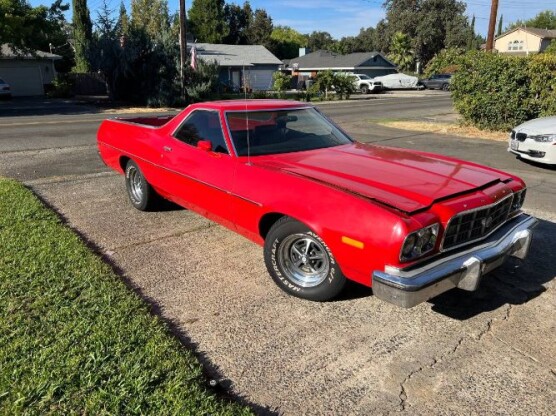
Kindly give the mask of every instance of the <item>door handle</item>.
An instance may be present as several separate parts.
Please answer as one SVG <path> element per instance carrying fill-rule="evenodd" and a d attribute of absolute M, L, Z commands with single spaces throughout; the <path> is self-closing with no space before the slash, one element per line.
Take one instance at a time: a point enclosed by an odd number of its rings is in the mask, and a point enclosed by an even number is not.
<path fill-rule="evenodd" d="M 168 146 L 164 146 L 163 149 L 165 152 L 171 152 L 172 150 L 172 148 Z"/>

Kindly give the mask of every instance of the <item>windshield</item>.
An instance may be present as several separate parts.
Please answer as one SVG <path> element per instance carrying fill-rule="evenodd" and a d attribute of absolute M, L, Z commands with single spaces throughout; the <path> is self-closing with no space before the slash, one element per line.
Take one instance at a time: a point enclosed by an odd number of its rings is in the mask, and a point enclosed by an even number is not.
<path fill-rule="evenodd" d="M 368 76 L 363 74 L 358 74 L 358 77 L 363 80 L 367 80 L 372 79 Z"/>
<path fill-rule="evenodd" d="M 331 147 L 351 143 L 351 139 L 339 130 L 317 111 L 313 108 L 301 109 L 277 110 L 246 112 L 228 112 L 226 116 L 232 140 L 238 156 L 248 156 L 248 151 L 251 156 L 287 153 Z"/>

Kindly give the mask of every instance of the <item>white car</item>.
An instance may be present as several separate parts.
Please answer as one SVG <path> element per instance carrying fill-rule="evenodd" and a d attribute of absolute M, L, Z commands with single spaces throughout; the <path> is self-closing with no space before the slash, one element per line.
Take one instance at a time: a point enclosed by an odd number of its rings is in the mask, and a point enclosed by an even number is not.
<path fill-rule="evenodd" d="M 546 164 L 556 164 L 556 116 L 551 116 L 530 120 L 514 128 L 510 134 L 508 151 L 515 154 L 524 159 Z"/>
<path fill-rule="evenodd" d="M 379 81 L 377 81 L 365 74 L 358 74 L 350 73 L 349 75 L 354 78 L 354 82 L 357 90 L 364 94 L 370 93 L 374 93 L 382 91 L 383 87 L 382 83 Z"/>
<path fill-rule="evenodd" d="M 11 98 L 11 89 L 10 85 L 0 78 L 0 98 Z"/>
<path fill-rule="evenodd" d="M 418 89 L 423 87 L 419 85 L 419 80 L 417 77 L 408 75 L 401 73 L 397 73 L 395 74 L 391 74 L 374 78 L 375 81 L 381 82 L 384 88 L 389 89 Z"/>

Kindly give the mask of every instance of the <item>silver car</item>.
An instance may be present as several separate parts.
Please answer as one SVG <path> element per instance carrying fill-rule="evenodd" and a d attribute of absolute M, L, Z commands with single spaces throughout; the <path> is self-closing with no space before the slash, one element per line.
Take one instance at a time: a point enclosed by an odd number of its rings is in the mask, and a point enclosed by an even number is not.
<path fill-rule="evenodd" d="M 510 134 L 508 151 L 515 154 L 524 159 L 546 164 L 556 165 L 556 116 L 551 116 L 530 120 L 514 128 Z"/>
<path fill-rule="evenodd" d="M 10 85 L 0 78 L 0 98 L 11 98 L 11 89 Z"/>

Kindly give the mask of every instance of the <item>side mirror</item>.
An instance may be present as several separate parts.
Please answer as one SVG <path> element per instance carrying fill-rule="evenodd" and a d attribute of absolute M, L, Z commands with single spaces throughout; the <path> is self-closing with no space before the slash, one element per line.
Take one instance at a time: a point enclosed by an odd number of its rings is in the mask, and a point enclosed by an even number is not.
<path fill-rule="evenodd" d="M 210 141 L 206 140 L 201 140 L 197 142 L 197 148 L 198 148 L 205 151 L 211 151 L 212 149 L 212 144 Z"/>

